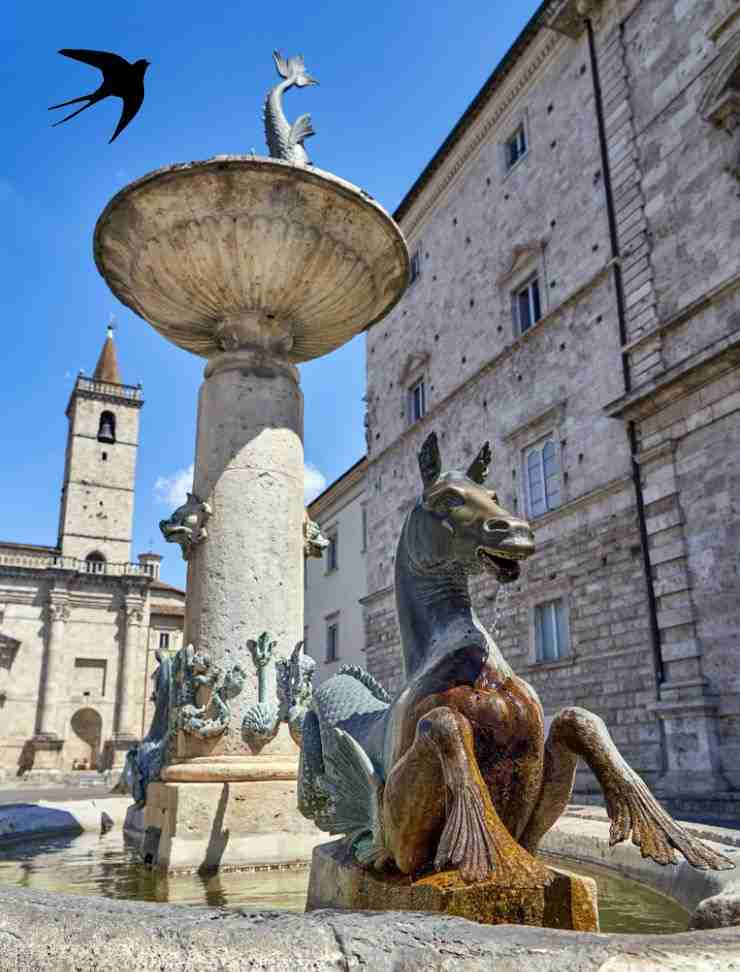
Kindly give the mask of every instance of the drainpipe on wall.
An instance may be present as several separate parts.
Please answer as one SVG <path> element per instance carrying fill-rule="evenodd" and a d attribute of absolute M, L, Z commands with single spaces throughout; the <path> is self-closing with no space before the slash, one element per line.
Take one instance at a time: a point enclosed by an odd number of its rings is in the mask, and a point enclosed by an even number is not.
<path fill-rule="evenodd" d="M 625 304 L 617 225 L 608 153 L 602 94 L 593 26 L 591 19 L 585 18 L 587 32 L 595 102 L 611 251 L 613 261 L 612 270 L 615 289 L 625 395 L 633 389 L 628 356 L 623 349 L 627 342 Z M 664 667 L 661 653 L 656 601 L 645 516 L 645 507 L 640 467 L 636 457 L 638 449 L 635 421 L 627 421 L 627 433 L 631 458 L 632 478 L 635 492 L 642 558 L 648 598 L 649 621 L 657 688 L 664 682 Z"/>

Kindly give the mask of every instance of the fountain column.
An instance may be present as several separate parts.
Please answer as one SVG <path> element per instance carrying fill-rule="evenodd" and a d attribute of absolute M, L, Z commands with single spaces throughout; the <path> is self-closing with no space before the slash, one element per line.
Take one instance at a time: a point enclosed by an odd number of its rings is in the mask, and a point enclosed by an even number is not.
<path fill-rule="evenodd" d="M 307 860 L 322 834 L 296 810 L 299 714 L 310 694 L 311 664 L 297 652 L 287 661 L 303 634 L 303 404 L 296 365 L 330 353 L 389 312 L 407 284 L 409 260 L 402 234 L 387 213 L 363 191 L 333 175 L 302 163 L 249 156 L 220 156 L 211 160 L 161 169 L 124 188 L 106 207 L 95 230 L 95 262 L 115 294 L 173 343 L 208 360 L 199 397 L 193 493 L 161 527 L 167 538 L 179 544 L 188 563 L 185 647 L 173 661 L 174 683 L 165 766 L 148 786 L 142 828 L 151 836 L 153 861 L 159 870 Z M 264 635 L 278 678 L 271 678 L 260 699 L 258 674 L 251 647 Z"/>
<path fill-rule="evenodd" d="M 263 346 L 243 347 L 210 358 L 199 397 L 194 493 L 208 503 L 207 540 L 192 547 L 186 613 L 187 637 L 225 671 L 237 663 L 251 670 L 251 663 L 245 655 L 247 641 L 267 630 L 286 653 L 301 639 L 303 627 L 303 400 L 296 367 L 271 352 L 269 334 L 264 335 Z M 250 755 L 251 751 L 240 735 L 244 714 L 257 700 L 257 680 L 250 677 L 232 702 L 228 730 L 213 741 L 181 737 L 181 755 L 209 754 Z"/>

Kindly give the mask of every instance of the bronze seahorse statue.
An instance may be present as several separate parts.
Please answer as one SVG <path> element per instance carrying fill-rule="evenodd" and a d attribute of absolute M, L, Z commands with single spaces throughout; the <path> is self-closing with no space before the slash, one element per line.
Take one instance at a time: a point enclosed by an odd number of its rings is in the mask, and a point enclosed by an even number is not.
<path fill-rule="evenodd" d="M 619 753 L 602 719 L 582 708 L 566 707 L 555 716 L 545 742 L 542 706 L 534 689 L 513 671 L 472 609 L 469 576 L 487 571 L 503 584 L 517 580 L 521 562 L 534 552 L 534 535 L 528 523 L 503 509 L 495 492 L 485 485 L 491 454 L 487 442 L 467 471 L 443 472 L 435 433 L 426 439 L 419 456 L 423 492 L 403 524 L 395 561 L 395 587 L 406 684 L 393 700 L 354 671 L 341 672 L 317 688 L 304 723 L 298 787 L 299 809 L 325 831 L 347 835 L 361 864 L 380 867 L 389 862 L 408 875 L 432 866 L 458 868 L 463 880 L 477 882 L 491 878 L 516 887 L 547 879 L 544 865 L 534 857 L 541 839 L 563 812 L 571 795 L 578 757 L 584 760 L 601 784 L 611 825 L 611 844 L 629 838 L 658 864 L 677 863 L 675 850 L 696 868 L 727 869 L 735 865 L 683 830 L 665 811 Z"/>

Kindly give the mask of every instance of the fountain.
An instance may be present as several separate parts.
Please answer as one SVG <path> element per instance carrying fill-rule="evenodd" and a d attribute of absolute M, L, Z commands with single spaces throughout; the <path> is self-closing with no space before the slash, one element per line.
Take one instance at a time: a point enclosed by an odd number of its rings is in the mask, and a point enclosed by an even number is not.
<path fill-rule="evenodd" d="M 143 823 L 149 856 L 159 870 L 306 860 L 318 838 L 318 831 L 294 809 L 300 717 L 309 693 L 310 670 L 297 647 L 303 634 L 304 507 L 303 502 L 303 405 L 296 365 L 331 352 L 386 314 L 400 298 L 408 280 L 408 255 L 401 232 L 382 207 L 360 188 L 310 165 L 302 141 L 313 133 L 308 115 L 289 125 L 281 108 L 284 90 L 314 83 L 300 59 L 274 55 L 282 79 L 268 95 L 265 110 L 267 139 L 274 157 L 228 156 L 158 170 L 125 187 L 111 200 L 97 222 L 94 239 L 95 263 L 115 295 L 177 346 L 207 359 L 199 400 L 193 493 L 161 527 L 166 538 L 178 543 L 187 562 L 186 642 L 190 644 L 172 663 L 171 741 L 156 778 L 147 779 Z"/>
<path fill-rule="evenodd" d="M 273 969 L 518 967 L 534 954 L 543 969 L 720 969 L 736 967 L 740 916 L 740 884 L 729 868 L 740 853 L 738 832 L 679 826 L 666 815 L 614 748 L 603 722 L 580 709 L 559 714 L 545 744 L 540 706 L 530 687 L 514 675 L 469 606 L 466 575 L 482 567 L 509 581 L 532 546 L 530 526 L 502 509 L 485 481 L 491 455 L 486 444 L 466 472 L 444 472 L 433 435 L 420 453 L 423 494 L 405 524 L 396 563 L 407 685 L 393 702 L 368 674 L 352 668 L 311 694 L 312 665 L 301 646 L 303 556 L 319 556 L 325 541 L 304 517 L 302 498 L 302 405 L 295 364 L 328 352 L 388 312 L 406 287 L 409 260 L 401 234 L 386 212 L 361 190 L 310 165 L 302 142 L 314 132 L 306 115 L 290 126 L 282 112 L 283 93 L 313 83 L 300 59 L 275 57 L 281 80 L 266 99 L 266 125 L 272 157 L 228 156 L 158 170 L 120 191 L 101 215 L 95 233 L 95 260 L 114 293 L 170 341 L 208 360 L 200 396 L 193 492 L 161 526 L 188 564 L 187 647 L 173 657 L 162 652 L 155 678 L 156 711 L 149 733 L 127 756 L 124 780 L 135 796 L 125 822 L 138 836 L 134 852 L 120 845 L 124 808 L 107 802 L 0 810 L 0 970 L 123 967 L 196 969 L 217 960 L 232 969 L 249 960 Z M 592 808 L 565 808 L 577 754 L 590 763 L 605 790 L 611 821 Z M 597 928 L 593 876 L 604 899 L 602 935 L 556 930 Z M 688 861 L 657 869 L 646 856 L 667 864 L 676 848 Z M 634 880 L 605 878 L 598 864 Z M 369 909 L 290 914 L 320 908 Z M 322 845 L 322 830 L 343 838 Z M 212 905 L 194 910 L 162 902 Z M 415 906 L 445 914 L 410 914 Z"/>

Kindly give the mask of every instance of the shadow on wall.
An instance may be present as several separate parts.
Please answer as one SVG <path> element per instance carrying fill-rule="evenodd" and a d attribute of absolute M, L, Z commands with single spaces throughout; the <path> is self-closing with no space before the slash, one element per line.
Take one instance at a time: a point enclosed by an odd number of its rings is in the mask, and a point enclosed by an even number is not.
<path fill-rule="evenodd" d="M 222 829 L 226 809 L 229 800 L 230 788 L 228 783 L 224 783 L 216 812 L 214 818 L 205 858 L 198 871 L 198 875 L 206 875 L 219 867 L 230 837 L 230 831 Z"/>
<path fill-rule="evenodd" d="M 35 753 L 35 748 L 32 740 L 28 740 L 23 745 L 19 754 L 18 763 L 17 776 L 22 777 L 25 773 L 33 768 Z"/>

